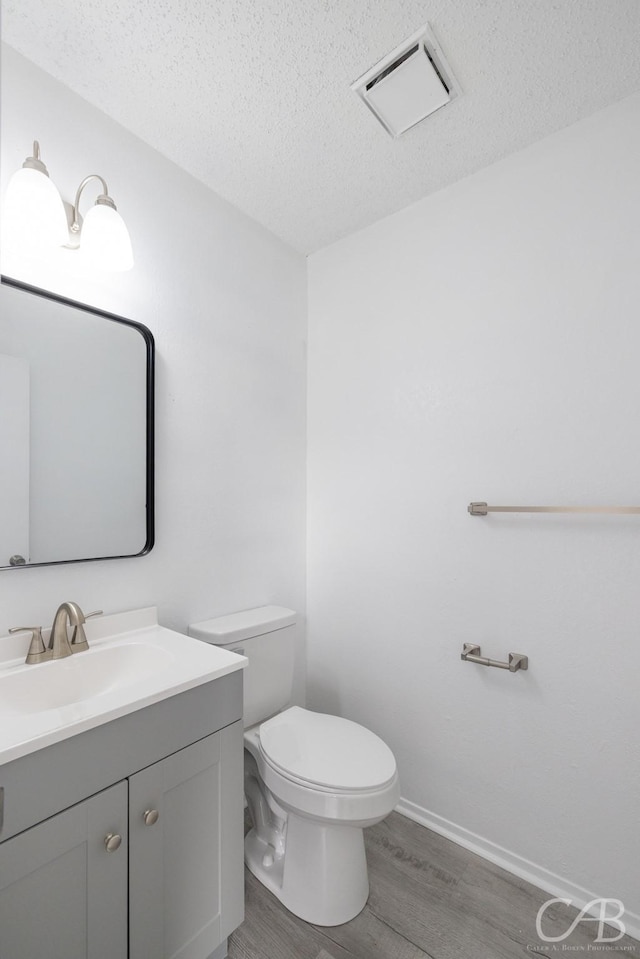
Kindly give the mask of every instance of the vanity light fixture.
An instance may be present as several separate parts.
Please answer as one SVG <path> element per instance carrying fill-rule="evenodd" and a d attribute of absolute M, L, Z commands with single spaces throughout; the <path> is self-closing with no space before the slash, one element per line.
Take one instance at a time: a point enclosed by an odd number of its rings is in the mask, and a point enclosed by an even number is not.
<path fill-rule="evenodd" d="M 7 189 L 4 205 L 4 234 L 8 241 L 23 248 L 27 246 L 63 247 L 77 252 L 88 263 L 96 268 L 111 272 L 127 271 L 133 267 L 133 254 L 128 230 L 109 193 L 105 179 L 95 173 L 85 177 L 78 188 L 73 206 L 64 203 L 40 157 L 39 141 L 34 141 L 32 156 L 26 158 L 21 169 L 12 176 Z M 100 181 L 102 190 L 83 220 L 79 212 L 79 204 L 82 192 L 90 181 Z"/>

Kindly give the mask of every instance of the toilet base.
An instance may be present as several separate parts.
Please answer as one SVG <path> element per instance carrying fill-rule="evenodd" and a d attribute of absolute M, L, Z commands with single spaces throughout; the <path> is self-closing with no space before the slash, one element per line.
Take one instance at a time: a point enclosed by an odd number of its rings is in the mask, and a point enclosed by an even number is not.
<path fill-rule="evenodd" d="M 368 876 L 362 828 L 339 824 L 329 824 L 301 817 L 289 811 L 286 819 L 283 849 L 279 852 L 268 842 L 257 835 L 255 828 L 250 830 L 245 839 L 245 861 L 249 869 L 282 903 L 293 914 L 310 923 L 322 926 L 340 925 L 352 919 L 363 909 L 369 894 Z"/>

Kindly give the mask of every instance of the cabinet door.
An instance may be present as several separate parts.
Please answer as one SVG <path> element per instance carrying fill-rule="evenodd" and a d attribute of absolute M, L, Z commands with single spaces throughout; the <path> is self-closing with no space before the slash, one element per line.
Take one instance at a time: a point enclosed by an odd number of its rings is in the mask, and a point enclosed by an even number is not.
<path fill-rule="evenodd" d="M 0 845 L 0 958 L 5 959 L 127 959 L 127 782 L 122 782 L 20 834 Z M 108 852 L 104 840 L 109 834 L 122 836 L 119 849 Z"/>
<path fill-rule="evenodd" d="M 198 742 L 130 778 L 130 959 L 207 959 L 226 936 L 222 921 L 221 858 L 221 815 L 226 806 L 224 782 L 226 763 L 220 760 L 226 742 L 224 730 Z M 240 783 L 236 804 L 241 816 L 242 796 Z M 234 741 L 242 763 L 242 739 Z M 232 831 L 237 829 L 234 815 L 229 825 Z M 241 845 L 238 850 L 239 865 L 242 869 Z"/>

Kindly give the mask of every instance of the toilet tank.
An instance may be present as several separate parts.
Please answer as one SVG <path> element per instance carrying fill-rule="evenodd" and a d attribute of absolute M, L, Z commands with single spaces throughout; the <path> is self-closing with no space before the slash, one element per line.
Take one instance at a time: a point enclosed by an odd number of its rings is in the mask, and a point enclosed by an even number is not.
<path fill-rule="evenodd" d="M 244 673 L 244 726 L 248 727 L 265 720 L 289 704 L 292 696 L 295 647 L 295 628 L 296 614 L 292 609 L 276 606 L 264 606 L 191 624 L 188 633 L 193 637 L 245 655 L 249 661 Z"/>

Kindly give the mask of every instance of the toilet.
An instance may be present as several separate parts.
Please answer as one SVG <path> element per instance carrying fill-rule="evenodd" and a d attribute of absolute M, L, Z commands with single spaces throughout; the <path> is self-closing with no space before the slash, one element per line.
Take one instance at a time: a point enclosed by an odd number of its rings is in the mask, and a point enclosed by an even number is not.
<path fill-rule="evenodd" d="M 363 830 L 386 817 L 399 801 L 399 782 L 395 759 L 389 747 L 371 731 L 350 720 L 289 705 L 292 697 L 296 612 L 283 607 L 266 606 L 192 624 L 189 635 L 245 655 L 250 662 L 244 673 L 244 696 L 245 794 L 253 826 L 245 838 L 245 860 L 248 868 L 292 913 L 310 923 L 325 926 L 341 925 L 358 915 L 367 901 L 369 889 Z"/>

